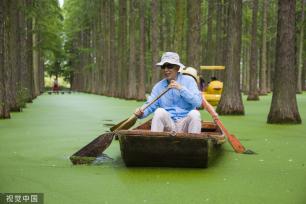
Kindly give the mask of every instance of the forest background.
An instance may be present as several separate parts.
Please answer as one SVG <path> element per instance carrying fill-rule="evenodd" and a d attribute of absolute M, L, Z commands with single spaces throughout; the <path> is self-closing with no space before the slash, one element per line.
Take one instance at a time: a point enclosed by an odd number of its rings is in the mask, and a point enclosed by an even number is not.
<path fill-rule="evenodd" d="M 273 97 L 267 121 L 271 123 L 301 123 L 295 93 L 301 94 L 305 86 L 305 51 L 304 0 L 195 0 L 191 1 L 183 0 L 128 0 L 91 0 L 66 0 L 62 9 L 57 0 L 3 0 L 0 4 L 0 99 L 1 103 L 0 118 L 10 118 L 10 111 L 20 111 L 37 96 L 44 92 L 44 79 L 46 75 L 58 77 L 63 76 L 71 85 L 72 90 L 127 99 L 143 100 L 154 84 L 163 77 L 155 65 L 164 51 L 174 51 L 180 54 L 182 62 L 199 70 L 200 65 L 225 65 L 226 72 L 201 73 L 207 81 L 211 75 L 215 75 L 224 82 L 224 92 L 216 111 L 222 115 L 244 115 L 244 109 L 241 94 L 248 94 L 248 100 L 259 100 L 259 95 L 265 95 L 273 91 Z"/>

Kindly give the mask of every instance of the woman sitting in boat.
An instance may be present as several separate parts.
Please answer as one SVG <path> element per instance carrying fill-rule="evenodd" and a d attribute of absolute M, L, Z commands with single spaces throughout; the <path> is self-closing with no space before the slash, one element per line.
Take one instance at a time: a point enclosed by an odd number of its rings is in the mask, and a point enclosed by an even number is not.
<path fill-rule="evenodd" d="M 153 88 L 146 104 L 150 103 L 154 98 L 164 91 L 167 87 L 171 88 L 169 91 L 144 111 L 143 112 L 142 107 L 136 109 L 134 113 L 138 118 L 144 118 L 154 112 L 154 114 L 151 126 L 151 131 L 158 132 L 169 131 L 195 133 L 201 133 L 201 117 L 200 113 L 196 108 L 200 107 L 202 102 L 202 98 L 196 82 L 191 76 L 185 75 L 179 72 L 180 67 L 182 70 L 185 66 L 180 62 L 179 55 L 173 52 L 167 52 L 163 54 L 160 62 L 155 64 L 163 70 L 165 78 L 157 83 Z"/>

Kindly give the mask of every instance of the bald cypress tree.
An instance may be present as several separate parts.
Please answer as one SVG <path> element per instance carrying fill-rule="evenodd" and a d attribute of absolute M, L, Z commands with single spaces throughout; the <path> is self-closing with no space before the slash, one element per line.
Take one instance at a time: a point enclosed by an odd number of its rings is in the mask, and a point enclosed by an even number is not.
<path fill-rule="evenodd" d="M 258 0 L 253 0 L 252 16 L 252 20 L 251 39 L 252 37 L 251 44 L 251 55 L 249 75 L 250 76 L 249 87 L 249 91 L 247 100 L 259 100 L 259 96 L 257 84 L 257 75 L 258 71 L 257 66 L 257 41 L 257 22 L 258 4 Z"/>
<path fill-rule="evenodd" d="M 151 63 L 152 69 L 151 71 L 152 75 L 151 82 L 151 86 L 153 86 L 159 79 L 159 70 L 155 68 L 157 67 L 155 65 L 159 59 L 159 41 L 160 33 L 158 17 L 159 15 L 158 7 L 159 3 L 159 0 L 152 0 L 152 5 L 151 10 L 152 16 L 151 31 L 152 53 L 152 65 Z"/>
<path fill-rule="evenodd" d="M 240 68 L 241 36 L 242 14 L 242 0 L 229 0 L 228 22 L 226 56 L 226 63 L 224 87 L 223 93 L 219 105 L 218 103 L 217 112 L 221 115 L 244 115 L 244 108 L 241 95 L 240 88 Z"/>
<path fill-rule="evenodd" d="M 215 3 L 216 4 L 215 0 L 208 0 L 208 8 L 207 27 L 207 36 L 205 48 L 206 52 L 205 53 L 205 65 L 214 65 L 215 63 L 214 58 L 215 60 L 214 55 L 215 45 L 213 37 L 214 27 L 213 21 L 215 17 L 216 9 Z M 190 3 L 192 3 L 192 1 L 187 1 Z M 210 72 L 209 74 L 211 74 Z"/>
<path fill-rule="evenodd" d="M 144 100 L 145 98 L 145 65 L 146 45 L 146 38 L 145 19 L 145 9 L 146 7 L 145 0 L 140 0 L 139 4 L 140 26 L 140 34 L 139 53 L 139 74 L 137 98 L 139 100 Z"/>
<path fill-rule="evenodd" d="M 136 99 L 137 92 L 136 87 L 136 79 L 137 71 L 136 73 L 137 68 L 136 53 L 136 37 L 137 33 L 136 29 L 137 15 L 137 5 L 136 7 L 137 2 L 135 0 L 131 0 L 129 3 L 129 15 L 130 13 L 129 22 L 129 49 L 130 47 L 129 54 L 129 64 L 128 77 L 127 86 L 128 84 L 127 91 L 127 98 L 130 99 Z"/>
<path fill-rule="evenodd" d="M 295 4 L 295 0 L 278 0 L 278 17 L 276 51 L 276 60 L 275 67 L 274 86 L 272 100 L 267 122 L 270 123 L 292 123 L 296 124 L 301 123 L 301 119 L 299 114 L 298 109 L 296 98 L 296 83 L 292 83 L 296 81 L 295 62 Z"/>
<path fill-rule="evenodd" d="M 300 33 L 299 32 L 298 43 L 297 61 L 296 66 L 297 64 L 297 93 L 302 93 L 302 83 L 303 65 L 303 56 L 304 38 L 304 12 L 306 1 L 306 0 L 302 0 L 301 3 L 302 3 L 301 16 L 299 24 L 299 29 L 298 29 Z"/>
<path fill-rule="evenodd" d="M 125 0 L 120 0 L 119 3 L 119 43 L 120 47 L 119 54 L 120 65 L 119 66 L 120 72 L 119 85 L 118 90 L 119 88 L 119 97 L 125 98 L 127 96 L 127 92 L 126 85 L 128 82 L 128 62 L 127 53 L 128 55 L 127 48 L 127 19 L 128 21 L 127 14 L 127 1 Z"/>
<path fill-rule="evenodd" d="M 8 1 L 6 0 L 2 0 L 4 1 L 0 1 L 0 118 L 10 118 L 10 113 L 8 99 L 7 90 L 8 92 L 8 85 L 7 81 L 8 77 L 7 66 L 7 59 L 6 61 L 7 53 L 7 41 L 5 40 L 7 36 L 7 30 L 5 26 L 8 13 L 7 15 Z"/>
<path fill-rule="evenodd" d="M 34 97 L 33 69 L 33 35 L 32 37 L 33 31 L 33 23 L 31 15 L 30 17 L 30 12 L 33 5 L 33 1 L 31 0 L 26 0 L 27 17 L 26 20 L 26 65 L 27 63 L 26 72 L 26 86 L 28 90 L 28 95 L 27 102 L 32 102 L 32 100 Z"/>
<path fill-rule="evenodd" d="M 186 0 L 178 0 L 176 1 L 175 14 L 175 23 L 174 42 L 174 50 L 182 56 L 182 54 L 184 46 L 184 32 L 186 13 Z"/>
<path fill-rule="evenodd" d="M 199 0 L 195 0 L 193 1 L 188 1 L 187 5 L 188 9 L 187 8 L 188 14 L 188 32 L 187 57 L 187 61 L 188 65 L 197 68 L 201 65 L 201 55 L 200 38 L 200 21 L 201 1 Z"/>
<path fill-rule="evenodd" d="M 267 28 L 268 24 L 267 17 L 268 12 L 269 4 L 268 0 L 264 0 L 263 3 L 262 10 L 263 8 L 262 25 L 262 33 L 261 44 L 262 42 L 261 49 L 261 56 L 260 75 L 259 81 L 260 93 L 262 95 L 266 95 L 267 93 Z"/>
<path fill-rule="evenodd" d="M 8 8 L 9 18 L 8 22 L 9 30 L 8 29 L 9 35 L 8 41 L 9 43 L 9 51 L 8 49 L 9 55 L 9 67 L 10 71 L 9 82 L 10 90 L 9 95 L 10 107 L 11 111 L 20 111 L 20 107 L 18 103 L 17 97 L 17 93 L 19 88 L 19 84 L 18 73 L 20 71 L 18 66 L 19 60 L 17 54 L 19 50 L 17 47 L 18 43 L 17 42 L 18 23 L 17 12 L 17 1 L 15 0 L 11 0 L 13 1 L 9 1 Z"/>
<path fill-rule="evenodd" d="M 116 24 L 115 19 L 115 11 L 114 13 L 115 7 L 115 2 L 112 0 L 109 3 L 109 9 L 110 27 L 110 69 L 112 70 L 110 75 L 111 79 L 110 78 L 111 83 L 110 90 L 109 92 L 111 96 L 115 96 L 114 95 L 116 91 L 116 86 L 117 76 L 120 75 L 116 72 L 118 72 L 118 69 L 115 68 L 118 66 L 118 62 L 116 59 L 117 56 L 115 55 L 117 54 L 116 49 L 116 41 L 115 43 L 116 37 L 116 33 L 115 28 Z"/>

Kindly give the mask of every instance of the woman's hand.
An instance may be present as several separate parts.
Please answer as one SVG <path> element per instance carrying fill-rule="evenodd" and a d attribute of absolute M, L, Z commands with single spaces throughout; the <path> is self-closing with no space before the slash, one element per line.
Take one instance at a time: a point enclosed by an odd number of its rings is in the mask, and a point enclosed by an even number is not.
<path fill-rule="evenodd" d="M 144 113 L 142 109 L 141 108 L 137 108 L 134 113 L 134 114 L 137 118 L 141 118 L 139 117 L 143 116 Z"/>
<path fill-rule="evenodd" d="M 167 86 L 170 88 L 174 88 L 178 90 L 180 90 L 182 87 L 182 85 L 178 83 L 174 80 L 171 80 L 169 85 Z"/>

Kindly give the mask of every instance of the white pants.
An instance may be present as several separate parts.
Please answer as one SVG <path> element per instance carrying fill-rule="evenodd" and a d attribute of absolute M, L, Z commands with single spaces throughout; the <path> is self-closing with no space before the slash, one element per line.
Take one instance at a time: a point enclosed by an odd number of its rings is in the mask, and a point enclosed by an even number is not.
<path fill-rule="evenodd" d="M 171 119 L 170 115 L 166 110 L 162 108 L 158 108 L 154 113 L 154 114 L 151 127 L 151 131 L 158 132 L 170 131 L 174 131 L 178 133 L 184 133 L 182 132 L 189 133 L 200 133 L 201 131 L 201 119 L 200 112 L 197 110 L 193 110 L 188 113 L 187 117 L 181 119 L 175 122 Z"/>

